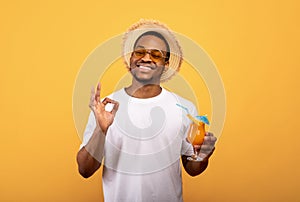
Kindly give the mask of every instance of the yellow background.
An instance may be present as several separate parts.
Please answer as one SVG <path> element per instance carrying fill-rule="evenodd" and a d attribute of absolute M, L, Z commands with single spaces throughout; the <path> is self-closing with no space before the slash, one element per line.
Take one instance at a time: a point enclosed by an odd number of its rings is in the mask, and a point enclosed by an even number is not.
<path fill-rule="evenodd" d="M 200 176 L 192 178 L 183 173 L 184 195 L 185 201 L 300 201 L 299 133 L 299 75 L 300 69 L 299 35 L 299 3 L 295 1 L 191 1 L 84 1 L 18 1 L 2 2 L 0 8 L 0 58 L 0 91 L 1 95 L 0 108 L 1 158 L 0 175 L 0 201 L 102 201 L 102 195 L 100 171 L 88 180 L 79 177 L 75 158 L 80 142 L 75 129 L 72 113 L 72 93 L 76 76 L 84 60 L 95 47 L 111 37 L 122 33 L 133 23 L 142 18 L 153 18 L 162 21 L 174 30 L 191 38 L 205 49 L 215 62 L 224 82 L 227 98 L 227 112 L 225 126 L 208 169 Z"/>

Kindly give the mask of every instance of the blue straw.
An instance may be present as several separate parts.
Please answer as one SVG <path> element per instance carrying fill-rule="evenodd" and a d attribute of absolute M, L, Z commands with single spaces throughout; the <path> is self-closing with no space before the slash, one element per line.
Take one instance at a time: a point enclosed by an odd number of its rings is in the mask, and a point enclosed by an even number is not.
<path fill-rule="evenodd" d="M 177 103 L 175 104 L 185 110 L 188 114 L 190 114 L 188 108 L 185 107 Z"/>
<path fill-rule="evenodd" d="M 204 123 L 208 125 L 210 124 L 208 119 L 207 118 L 206 114 L 205 116 L 196 116 L 195 118 Z M 185 110 L 188 114 L 190 114 L 188 108 L 185 107 L 177 103 L 175 104 Z"/>

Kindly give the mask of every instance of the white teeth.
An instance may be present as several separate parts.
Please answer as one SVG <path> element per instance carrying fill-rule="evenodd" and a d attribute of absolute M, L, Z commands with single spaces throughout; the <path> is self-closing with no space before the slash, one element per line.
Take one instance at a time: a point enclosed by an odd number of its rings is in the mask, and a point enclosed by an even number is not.
<path fill-rule="evenodd" d="M 143 66 L 139 66 L 140 69 L 148 70 L 152 70 L 151 69 L 150 67 Z"/>

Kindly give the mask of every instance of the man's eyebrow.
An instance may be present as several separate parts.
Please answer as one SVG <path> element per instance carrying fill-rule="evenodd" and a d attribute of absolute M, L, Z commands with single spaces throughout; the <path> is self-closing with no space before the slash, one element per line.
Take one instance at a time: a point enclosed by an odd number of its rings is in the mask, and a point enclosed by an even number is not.
<path fill-rule="evenodd" d="M 139 45 L 134 48 L 146 48 L 144 46 L 140 45 Z"/>

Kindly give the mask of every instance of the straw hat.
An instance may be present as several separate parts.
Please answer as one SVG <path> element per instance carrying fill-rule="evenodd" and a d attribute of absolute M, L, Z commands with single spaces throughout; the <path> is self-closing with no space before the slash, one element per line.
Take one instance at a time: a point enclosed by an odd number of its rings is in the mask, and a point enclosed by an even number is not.
<path fill-rule="evenodd" d="M 161 82 L 167 81 L 175 74 L 179 71 L 182 61 L 182 51 L 178 41 L 175 36 L 169 28 L 165 25 L 157 21 L 153 20 L 148 20 L 142 19 L 131 26 L 128 30 L 124 35 L 123 40 L 123 44 L 122 55 L 127 68 L 129 69 L 130 65 L 130 60 L 131 54 L 134 49 L 134 45 L 139 36 L 146 32 L 150 31 L 154 31 L 159 33 L 165 38 L 169 45 L 170 49 L 169 67 L 165 69 L 161 77 Z"/>

